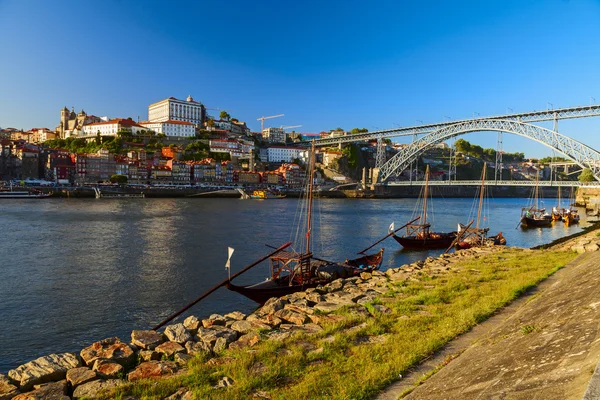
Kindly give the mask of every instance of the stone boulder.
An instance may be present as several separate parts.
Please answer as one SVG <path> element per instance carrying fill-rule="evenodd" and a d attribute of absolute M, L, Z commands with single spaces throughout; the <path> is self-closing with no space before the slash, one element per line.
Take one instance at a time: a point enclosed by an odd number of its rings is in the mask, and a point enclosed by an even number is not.
<path fill-rule="evenodd" d="M 131 343 L 139 348 L 147 350 L 151 350 L 155 348 L 159 345 L 165 341 L 163 335 L 153 330 L 134 330 L 131 334 Z"/>
<path fill-rule="evenodd" d="M 11 399 L 19 393 L 17 386 L 11 384 L 8 378 L 4 375 L 0 374 L 0 400 L 7 400 Z"/>
<path fill-rule="evenodd" d="M 136 368 L 126 376 L 129 381 L 135 381 L 140 379 L 153 378 L 169 375 L 173 374 L 177 369 L 176 364 L 172 362 L 160 361 L 148 361 L 150 362 L 145 362 L 136 367 Z"/>
<path fill-rule="evenodd" d="M 229 349 L 240 349 L 254 346 L 255 345 L 260 342 L 260 335 L 254 331 L 249 333 L 242 336 L 236 341 L 229 344 Z"/>
<path fill-rule="evenodd" d="M 232 342 L 236 340 L 238 336 L 238 332 L 228 328 L 222 327 L 214 327 L 211 329 L 200 329 L 197 334 L 198 339 L 202 341 L 208 345 L 213 348 L 218 338 L 224 338 L 227 344 Z"/>
<path fill-rule="evenodd" d="M 188 341 L 192 339 L 192 336 L 182 323 L 177 323 L 179 324 L 170 325 L 166 327 L 164 332 L 166 337 L 171 341 L 176 343 L 183 344 Z"/>
<path fill-rule="evenodd" d="M 87 367 L 79 367 L 77 368 L 69 369 L 66 374 L 66 378 L 67 382 L 71 385 L 71 387 L 75 388 L 80 385 L 98 379 L 98 377 L 95 371 L 93 371 Z"/>
<path fill-rule="evenodd" d="M 65 380 L 35 386 L 35 390 L 15 396 L 12 400 L 70 400 L 70 397 L 66 395 L 67 389 L 67 384 Z"/>
<path fill-rule="evenodd" d="M 202 324 L 204 328 L 209 328 L 216 325 L 217 326 L 225 326 L 227 322 L 226 318 L 219 314 L 213 314 L 207 319 L 202 320 Z"/>
<path fill-rule="evenodd" d="M 277 327 L 282 323 L 281 319 L 280 319 L 276 317 L 272 314 L 263 315 L 253 314 L 252 314 L 247 317 L 247 321 L 250 321 L 254 323 L 258 323 L 263 325 L 267 325 L 270 329 L 273 329 Z"/>
<path fill-rule="evenodd" d="M 81 366 L 81 360 L 75 353 L 62 353 L 60 354 L 53 354 L 36 359 L 20 366 L 13 370 L 9 371 L 8 375 L 11 380 L 18 382 L 21 389 L 25 391 L 29 390 L 36 384 L 60 380 L 65 378 L 67 370 Z"/>
<path fill-rule="evenodd" d="M 171 357 L 175 355 L 176 353 L 185 352 L 185 348 L 181 345 L 178 343 L 169 341 L 162 344 L 158 346 L 155 350 L 157 352 L 161 354 L 163 354 L 167 357 Z"/>
<path fill-rule="evenodd" d="M 285 305 L 289 303 L 289 301 L 279 298 L 270 298 L 260 309 L 260 313 L 264 315 L 265 314 L 273 314 L 277 311 L 283 309 Z"/>
<path fill-rule="evenodd" d="M 202 324 L 200 320 L 195 316 L 191 315 L 184 320 L 183 324 L 186 329 L 192 334 L 195 334 L 200 326 L 202 326 Z"/>
<path fill-rule="evenodd" d="M 212 354 L 212 350 L 210 346 L 205 343 L 201 341 L 200 342 L 188 341 L 190 342 L 186 342 L 185 347 L 186 350 L 188 355 L 205 354 L 210 355 Z"/>
<path fill-rule="evenodd" d="M 97 359 L 94 363 L 92 370 L 96 372 L 98 376 L 104 379 L 113 379 L 122 377 L 124 373 L 124 368 L 122 365 L 110 360 L 101 359 Z"/>
<path fill-rule="evenodd" d="M 240 321 L 245 319 L 246 317 L 246 315 L 238 311 L 234 311 L 224 315 L 225 318 L 228 319 Z"/>
<path fill-rule="evenodd" d="M 306 314 L 285 309 L 277 310 L 274 315 L 283 320 L 297 325 L 301 325 L 310 321 Z"/>
<path fill-rule="evenodd" d="M 178 391 L 171 395 L 165 398 L 165 400 L 193 400 L 194 398 L 192 393 L 188 388 L 184 387 L 185 388 L 180 388 Z"/>
<path fill-rule="evenodd" d="M 96 397 L 100 391 L 104 391 L 113 389 L 124 384 L 123 380 L 113 379 L 108 380 L 97 380 L 86 383 L 79 386 L 74 390 L 73 395 L 73 399 L 75 400 L 83 398 L 91 399 Z"/>
<path fill-rule="evenodd" d="M 119 338 L 114 337 L 112 338 L 108 338 L 94 343 L 80 352 L 81 357 L 87 366 L 92 366 L 95 361 L 100 358 L 105 359 L 112 360 L 122 365 L 126 366 L 132 363 L 135 359 L 135 354 L 132 348 L 126 343 L 122 342 Z"/>
<path fill-rule="evenodd" d="M 345 306 L 345 304 L 341 303 L 336 303 L 330 302 L 324 301 L 326 302 L 322 302 L 318 303 L 313 307 L 314 309 L 324 313 L 329 313 L 337 310 Z"/>
<path fill-rule="evenodd" d="M 254 324 L 250 321 L 244 320 L 238 320 L 231 325 L 231 329 L 240 333 L 246 333 L 250 331 L 255 329 L 255 328 Z"/>
<path fill-rule="evenodd" d="M 154 350 L 139 350 L 138 353 L 138 358 L 143 361 L 160 360 L 161 358 L 161 354 Z"/>

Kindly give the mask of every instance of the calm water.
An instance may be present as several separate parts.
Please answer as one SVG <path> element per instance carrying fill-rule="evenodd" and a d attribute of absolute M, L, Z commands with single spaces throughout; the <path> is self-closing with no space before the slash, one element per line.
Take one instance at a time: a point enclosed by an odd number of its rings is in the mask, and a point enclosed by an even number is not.
<path fill-rule="evenodd" d="M 56 352 L 77 351 L 94 341 L 115 335 L 128 340 L 132 329 L 148 329 L 226 277 L 225 263 L 228 245 L 236 249 L 231 262 L 233 273 L 270 252 L 265 244 L 277 246 L 293 238 L 292 222 L 297 212 L 298 200 L 245 201 L 234 199 L 140 199 L 106 200 L 83 199 L 50 199 L 46 200 L 3 200 L 0 204 L 0 226 L 2 230 L 0 256 L 0 373 L 39 356 Z M 409 219 L 415 206 L 415 199 L 357 200 L 315 199 L 315 255 L 326 259 L 343 260 L 383 237 L 393 220 L 398 228 Z M 490 203 L 492 214 L 486 218 L 492 227 L 491 234 L 502 230 L 510 245 L 529 247 L 549 242 L 561 236 L 577 232 L 585 225 L 585 220 L 578 226 L 527 230 L 515 229 L 524 199 L 496 199 Z M 248 313 L 256 304 L 222 287 L 190 311 L 200 317 L 237 310 Z M 472 199 L 434 199 L 435 229 L 446 231 L 455 230 L 457 222 L 466 222 L 473 203 Z M 406 252 L 391 238 L 380 244 L 387 249 L 382 270 L 442 252 Z M 263 263 L 239 278 L 238 283 L 249 283 L 266 279 L 268 266 Z"/>

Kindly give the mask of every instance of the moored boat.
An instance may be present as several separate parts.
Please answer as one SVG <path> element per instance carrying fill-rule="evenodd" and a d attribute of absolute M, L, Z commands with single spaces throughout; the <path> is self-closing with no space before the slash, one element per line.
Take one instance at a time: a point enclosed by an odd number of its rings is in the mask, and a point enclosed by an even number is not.
<path fill-rule="evenodd" d="M 313 191 L 315 156 L 315 151 L 313 142 L 309 172 L 306 180 L 308 186 L 306 192 L 306 229 L 304 234 L 300 236 L 300 246 L 305 245 L 304 251 L 281 251 L 269 257 L 270 263 L 270 277 L 264 281 L 251 285 L 241 286 L 233 284 L 230 279 L 226 284 L 226 288 L 241 294 L 254 301 L 262 304 L 272 297 L 278 297 L 326 284 L 338 278 L 349 277 L 358 275 L 362 272 L 369 272 L 379 268 L 383 259 L 384 249 L 375 254 L 365 255 L 363 250 L 361 257 L 354 259 L 347 259 L 342 262 L 332 262 L 314 257 L 311 248 Z"/>
<path fill-rule="evenodd" d="M 39 199 L 51 197 L 51 193 L 45 193 L 38 191 L 16 191 L 12 190 L 0 190 L 0 199 Z"/>
<path fill-rule="evenodd" d="M 263 200 L 268 199 L 279 199 L 287 197 L 284 195 L 280 195 L 271 193 L 265 190 L 255 190 L 251 193 L 253 194 L 248 195 L 250 199 L 259 199 Z"/>
<path fill-rule="evenodd" d="M 539 190 L 538 186 L 539 180 L 539 171 L 536 179 L 536 183 L 530 205 L 521 209 L 520 225 L 525 228 L 538 227 L 547 227 L 552 225 L 553 219 L 551 214 L 546 212 L 546 208 L 539 208 Z"/>
<path fill-rule="evenodd" d="M 422 198 L 423 204 L 423 209 L 420 217 L 422 223 L 418 224 L 410 224 L 406 225 L 406 233 L 402 236 L 390 234 L 399 244 L 408 249 L 433 249 L 446 248 L 450 246 L 457 236 L 457 232 L 430 232 L 431 224 L 427 222 L 427 208 L 428 194 L 429 172 L 429 166 L 427 166 L 425 175 L 426 179 L 424 189 L 424 193 Z"/>
<path fill-rule="evenodd" d="M 494 236 L 488 236 L 489 227 L 482 228 L 481 225 L 482 214 L 484 206 L 484 202 L 486 167 L 487 163 L 484 163 L 482 173 L 482 179 L 478 197 L 478 204 L 476 220 L 476 226 L 472 228 L 459 223 L 457 232 L 459 236 L 454 246 L 458 249 L 466 249 L 476 247 L 499 245 L 506 245 L 506 240 L 502 234 L 502 232 L 500 232 Z M 489 224 L 489 218 L 485 218 Z"/>

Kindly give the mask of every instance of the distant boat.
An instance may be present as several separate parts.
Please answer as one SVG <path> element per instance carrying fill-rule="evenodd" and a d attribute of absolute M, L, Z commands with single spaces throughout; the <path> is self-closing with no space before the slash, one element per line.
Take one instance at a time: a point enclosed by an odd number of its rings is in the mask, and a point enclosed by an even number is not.
<path fill-rule="evenodd" d="M 44 193 L 37 190 L 33 189 L 26 191 L 22 190 L 18 191 L 13 190 L 12 186 L 8 189 L 3 189 L 5 190 L 0 189 L 0 199 L 39 199 L 51 197 L 51 193 Z"/>
<path fill-rule="evenodd" d="M 391 235 L 399 244 L 408 249 L 431 249 L 446 248 L 450 246 L 457 236 L 457 232 L 451 232 L 447 233 L 441 232 L 430 232 L 431 223 L 427 223 L 427 210 L 429 175 L 429 165 L 427 165 L 425 176 L 426 178 L 422 200 L 423 202 L 423 208 L 420 220 L 422 224 L 408 224 L 406 227 L 406 232 L 404 236 Z"/>
<path fill-rule="evenodd" d="M 251 199 L 259 199 L 263 200 L 268 199 L 279 199 L 287 197 L 284 195 L 280 195 L 271 193 L 265 190 L 254 190 L 248 197 Z"/>
<path fill-rule="evenodd" d="M 579 223 L 580 218 L 578 212 L 578 210 L 573 207 L 575 201 L 574 190 L 571 186 L 571 193 L 569 199 L 569 209 L 563 209 L 562 219 L 564 223 L 568 226 L 574 224 Z"/>
<path fill-rule="evenodd" d="M 530 227 L 547 227 L 552 225 L 553 220 L 552 215 L 546 212 L 545 208 L 539 208 L 539 189 L 538 185 L 539 181 L 539 170 L 536 176 L 536 183 L 533 197 L 532 202 L 530 207 L 522 207 L 521 214 L 520 225 L 527 228 Z"/>

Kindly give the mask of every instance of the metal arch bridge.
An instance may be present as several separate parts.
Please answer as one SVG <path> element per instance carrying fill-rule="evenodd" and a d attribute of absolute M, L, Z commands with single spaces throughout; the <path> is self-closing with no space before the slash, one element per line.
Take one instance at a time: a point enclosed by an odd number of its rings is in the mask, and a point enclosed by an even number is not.
<path fill-rule="evenodd" d="M 380 178 L 383 182 L 393 174 L 406 169 L 414 159 L 428 148 L 443 141 L 469 132 L 486 131 L 496 131 L 512 133 L 531 139 L 556 150 L 562 153 L 583 168 L 590 168 L 596 180 L 600 181 L 600 153 L 582 143 L 551 130 L 534 125 L 512 120 L 488 119 L 475 119 L 444 126 L 437 130 L 424 136 L 408 145 L 384 164 L 380 170 Z"/>
<path fill-rule="evenodd" d="M 580 118 L 600 116 L 600 105 L 590 105 L 577 107 L 553 109 L 523 113 L 519 113 L 450 121 L 446 121 L 438 123 L 373 131 L 367 133 L 340 135 L 314 140 L 314 142 L 317 147 L 377 139 L 427 134 L 440 129 L 444 127 L 470 121 L 497 120 L 503 120 L 525 122 L 538 122 Z"/>
<path fill-rule="evenodd" d="M 580 107 L 574 107 L 470 119 L 417 126 L 377 131 L 360 134 L 337 136 L 316 140 L 314 145 L 321 146 L 373 139 L 378 139 L 377 164 L 380 168 L 379 180 L 383 182 L 408 167 L 415 158 L 430 147 L 445 140 L 467 133 L 481 131 L 494 131 L 512 133 L 531 139 L 549 147 L 563 154 L 583 168 L 589 168 L 598 182 L 600 179 L 600 153 L 582 143 L 551 130 L 527 123 L 554 120 L 556 126 L 557 120 L 600 116 L 600 104 Z M 382 139 L 388 137 L 394 137 L 411 135 L 415 137 L 420 134 L 425 135 L 406 147 L 385 163 Z"/>

